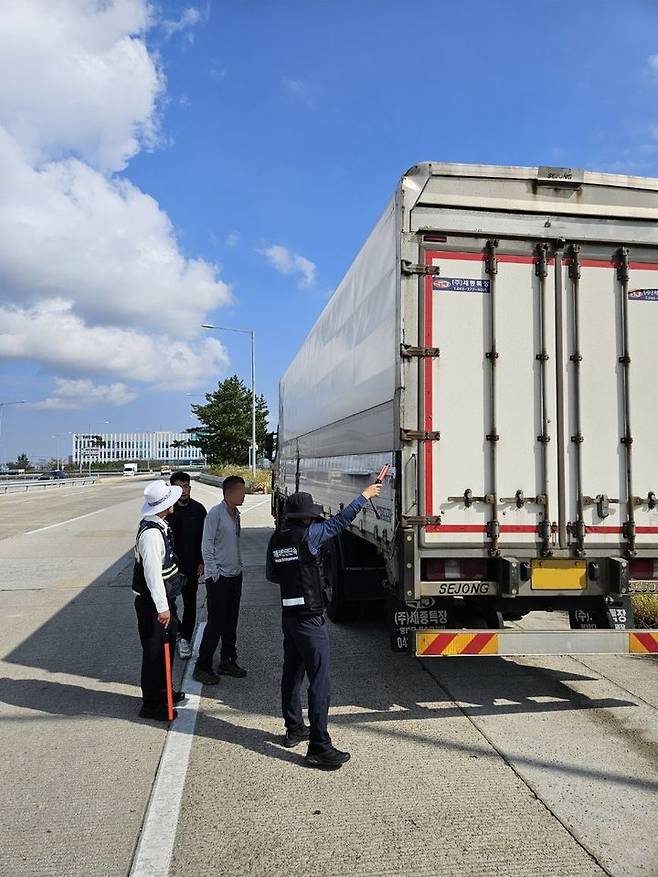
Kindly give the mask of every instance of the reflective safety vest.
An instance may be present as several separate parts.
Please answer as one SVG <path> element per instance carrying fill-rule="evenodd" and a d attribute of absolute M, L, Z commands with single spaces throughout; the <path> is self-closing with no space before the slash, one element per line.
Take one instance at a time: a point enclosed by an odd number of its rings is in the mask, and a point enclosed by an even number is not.
<path fill-rule="evenodd" d="M 281 601 L 284 614 L 297 614 L 302 613 L 321 614 L 324 610 L 324 596 L 321 571 L 322 561 L 321 552 L 316 555 L 311 554 L 305 539 L 307 528 L 294 525 L 275 532 L 271 539 L 269 548 L 281 591 Z"/>
<path fill-rule="evenodd" d="M 151 596 L 144 574 L 143 564 L 139 550 L 139 539 L 145 530 L 154 528 L 159 531 L 164 541 L 165 549 L 165 555 L 162 562 L 162 575 L 168 599 L 172 600 L 179 596 L 182 591 L 183 577 L 179 571 L 178 560 L 174 551 L 172 535 L 168 527 L 165 531 L 156 521 L 141 520 L 139 527 L 134 548 L 135 563 L 134 561 L 132 590 L 142 596 Z"/>

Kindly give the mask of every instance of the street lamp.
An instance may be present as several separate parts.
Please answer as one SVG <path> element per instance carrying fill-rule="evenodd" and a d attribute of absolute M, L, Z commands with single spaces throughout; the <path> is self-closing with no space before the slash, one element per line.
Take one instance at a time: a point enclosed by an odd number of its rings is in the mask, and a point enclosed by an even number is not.
<path fill-rule="evenodd" d="M 251 454 L 251 463 L 252 475 L 255 479 L 256 471 L 256 406 L 255 383 L 255 334 L 253 329 L 247 330 L 229 327 L 215 326 L 214 324 L 204 323 L 201 328 L 219 331 L 230 331 L 248 335 L 251 337 L 251 380 L 252 402 L 252 431 Z"/>
<path fill-rule="evenodd" d="M 0 441 L 1 439 L 2 421 L 4 408 L 8 406 L 15 405 L 26 404 L 28 400 L 17 400 L 19 401 L 0 402 Z"/>

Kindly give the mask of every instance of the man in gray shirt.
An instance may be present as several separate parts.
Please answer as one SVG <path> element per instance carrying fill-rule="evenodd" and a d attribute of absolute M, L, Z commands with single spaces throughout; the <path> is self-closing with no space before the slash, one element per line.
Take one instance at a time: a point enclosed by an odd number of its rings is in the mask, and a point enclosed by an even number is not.
<path fill-rule="evenodd" d="M 244 503 L 246 490 L 244 480 L 238 476 L 228 476 L 223 483 L 224 501 L 209 510 L 205 520 L 201 547 L 204 564 L 208 617 L 193 675 L 194 679 L 206 685 L 218 684 L 221 674 L 241 678 L 247 675 L 246 671 L 237 664 L 236 640 L 242 585 L 242 563 L 240 551 L 240 514 L 237 508 Z M 213 667 L 213 658 L 221 640 L 220 662 L 216 673 Z"/>

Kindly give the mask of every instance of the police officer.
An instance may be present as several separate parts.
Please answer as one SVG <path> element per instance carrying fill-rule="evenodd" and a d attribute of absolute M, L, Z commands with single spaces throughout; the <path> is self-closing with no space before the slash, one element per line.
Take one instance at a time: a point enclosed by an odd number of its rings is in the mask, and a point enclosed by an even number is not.
<path fill-rule="evenodd" d="M 350 759 L 350 753 L 335 749 L 327 729 L 328 712 L 330 700 L 330 648 L 324 614 L 324 599 L 321 570 L 323 545 L 351 524 L 367 502 L 380 494 L 382 484 L 376 483 L 368 487 L 338 514 L 326 520 L 317 520 L 323 513 L 322 507 L 314 503 L 311 494 L 300 492 L 293 494 L 286 500 L 283 526 L 272 535 L 268 546 L 266 572 L 268 580 L 279 584 L 281 592 L 284 659 L 281 687 L 282 709 L 286 732 L 283 743 L 289 749 L 308 739 L 308 748 L 305 760 L 308 765 L 327 770 L 337 769 Z M 309 679 L 308 700 L 310 728 L 303 723 L 300 692 L 305 674 Z"/>
<path fill-rule="evenodd" d="M 164 647 L 167 636 L 173 665 L 177 626 L 175 599 L 181 592 L 181 580 L 170 531 L 165 520 L 182 493 L 181 487 L 167 484 L 163 479 L 149 483 L 144 492 L 144 502 L 134 550 L 134 561 L 132 589 L 135 594 L 135 607 L 142 650 L 141 684 L 143 701 L 139 716 L 167 722 L 166 687 Z M 184 692 L 173 692 L 174 704 L 185 701 Z"/>

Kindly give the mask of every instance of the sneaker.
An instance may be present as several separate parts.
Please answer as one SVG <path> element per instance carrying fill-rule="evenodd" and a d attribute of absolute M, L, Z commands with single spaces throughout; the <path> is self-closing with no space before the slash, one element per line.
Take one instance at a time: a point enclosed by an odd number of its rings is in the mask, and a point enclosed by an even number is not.
<path fill-rule="evenodd" d="M 247 676 L 247 671 L 238 665 L 235 659 L 231 659 L 227 660 L 222 660 L 219 665 L 217 671 L 219 675 L 228 675 L 237 678 L 243 678 Z"/>
<path fill-rule="evenodd" d="M 315 767 L 326 770 L 335 770 L 339 768 L 351 758 L 350 753 L 340 751 L 333 747 L 325 751 L 314 752 L 308 751 L 305 757 L 305 762 L 308 766 Z"/>
<path fill-rule="evenodd" d="M 286 748 L 294 748 L 302 742 L 309 739 L 310 733 L 310 728 L 305 725 L 295 731 L 287 729 L 283 740 L 283 746 Z"/>
<path fill-rule="evenodd" d="M 220 682 L 220 677 L 212 671 L 208 671 L 195 666 L 193 673 L 193 679 L 205 685 L 214 685 Z"/>
<path fill-rule="evenodd" d="M 173 703 L 176 705 L 183 704 L 187 702 L 187 697 L 184 691 L 173 691 Z"/>
<path fill-rule="evenodd" d="M 164 722 L 169 721 L 167 712 L 167 708 L 164 704 L 160 706 L 142 706 L 139 712 L 140 717 Z M 177 711 L 173 710 L 173 718 L 177 719 Z"/>
<path fill-rule="evenodd" d="M 181 660 L 185 660 L 189 659 L 192 655 L 192 648 L 190 642 L 184 638 L 180 638 L 178 641 L 178 653 Z"/>

